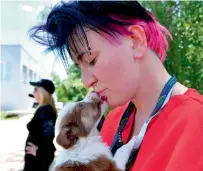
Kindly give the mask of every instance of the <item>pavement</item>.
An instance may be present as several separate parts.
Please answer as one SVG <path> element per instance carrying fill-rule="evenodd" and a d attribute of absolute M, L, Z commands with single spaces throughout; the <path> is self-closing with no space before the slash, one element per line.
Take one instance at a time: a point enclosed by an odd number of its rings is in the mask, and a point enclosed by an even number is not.
<path fill-rule="evenodd" d="M 16 120 L 0 120 L 0 171 L 22 171 L 24 163 L 24 147 L 25 143 L 28 133 L 26 126 L 27 124 L 33 116 L 34 115 L 25 115 Z M 57 156 L 60 149 L 60 147 L 54 142 L 55 145 L 57 150 L 55 156 Z"/>
<path fill-rule="evenodd" d="M 29 121 L 33 115 L 27 115 L 15 120 L 0 120 L 0 167 L 0 171 L 18 171 L 22 170 L 23 164 L 24 151 L 24 147 L 28 132 L 26 128 L 26 125 Z"/>

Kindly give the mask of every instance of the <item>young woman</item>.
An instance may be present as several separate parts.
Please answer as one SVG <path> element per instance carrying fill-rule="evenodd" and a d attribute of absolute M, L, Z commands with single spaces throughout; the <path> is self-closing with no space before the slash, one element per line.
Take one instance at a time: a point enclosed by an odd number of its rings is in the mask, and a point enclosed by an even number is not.
<path fill-rule="evenodd" d="M 152 14 L 135 1 L 75 1 L 73 2 L 60 3 L 54 7 L 49 14 L 45 23 L 32 29 L 31 36 L 38 42 L 47 46 L 51 51 L 56 49 L 65 65 L 67 62 L 66 50 L 69 53 L 73 61 L 80 67 L 82 74 L 82 81 L 87 88 L 93 88 L 101 96 L 105 96 L 109 105 L 115 109 L 110 112 L 104 122 L 101 132 L 103 139 L 111 148 L 112 154 L 121 146 L 129 141 L 132 136 L 137 136 L 137 142 L 127 164 L 127 169 L 134 171 L 203 171 L 203 96 L 199 94 L 197 90 L 185 86 L 178 82 L 175 77 L 167 72 L 163 65 L 168 47 L 166 36 L 172 37 L 167 29 L 158 23 Z"/>
<path fill-rule="evenodd" d="M 38 82 L 30 82 L 31 85 L 34 86 L 34 90 L 33 95 L 36 100 L 39 104 L 37 108 L 33 118 L 31 120 L 27 125 L 27 128 L 29 132 L 26 142 L 25 147 L 25 160 L 24 171 L 48 171 L 49 167 L 52 162 L 54 158 L 55 147 L 53 143 L 54 135 L 54 129 L 55 123 L 57 116 L 57 112 L 55 106 L 54 100 L 52 96 L 55 90 L 55 88 L 54 84 L 49 80 L 43 79 Z"/>

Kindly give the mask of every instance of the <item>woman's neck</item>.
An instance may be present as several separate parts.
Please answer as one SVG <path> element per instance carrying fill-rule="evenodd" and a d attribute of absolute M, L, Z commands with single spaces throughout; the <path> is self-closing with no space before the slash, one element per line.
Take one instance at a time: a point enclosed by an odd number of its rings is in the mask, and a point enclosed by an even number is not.
<path fill-rule="evenodd" d="M 137 88 L 136 93 L 133 100 L 132 101 L 135 105 L 137 109 L 137 114 L 142 115 L 142 117 L 148 118 L 149 116 L 152 112 L 155 107 L 162 90 L 167 82 L 170 78 L 171 77 L 165 69 L 159 59 L 153 59 L 153 57 L 148 57 L 148 59 L 143 62 L 140 66 L 140 73 L 144 73 L 140 78 L 138 87 Z"/>
<path fill-rule="evenodd" d="M 171 77 L 157 57 L 154 59 L 149 57 L 143 66 L 140 67 L 142 70 L 141 73 L 144 73 L 140 79 L 140 83 L 138 87 L 137 88 L 136 95 L 135 95 L 133 100 L 131 101 L 135 104 L 137 111 L 136 110 L 135 120 L 135 129 L 133 135 L 138 134 L 145 120 L 150 116 L 154 109 L 156 105 L 160 95 L 165 85 Z M 187 90 L 187 87 L 186 87 L 179 83 L 176 83 L 173 89 L 172 95 L 184 94 Z"/>

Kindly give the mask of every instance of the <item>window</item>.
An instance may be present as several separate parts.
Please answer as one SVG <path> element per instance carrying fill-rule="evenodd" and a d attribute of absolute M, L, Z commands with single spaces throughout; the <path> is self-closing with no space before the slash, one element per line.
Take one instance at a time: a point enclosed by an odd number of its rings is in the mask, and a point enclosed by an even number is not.
<path fill-rule="evenodd" d="M 12 76 L 12 63 L 10 62 L 1 62 L 1 80 L 11 80 Z"/>
<path fill-rule="evenodd" d="M 28 81 L 28 72 L 27 74 L 28 70 L 27 68 L 24 64 L 22 70 L 22 81 L 23 83 L 27 83 Z"/>
<path fill-rule="evenodd" d="M 33 81 L 37 81 L 37 78 L 36 80 L 37 76 L 35 72 L 33 72 L 33 73 Z"/>
<path fill-rule="evenodd" d="M 33 76 L 33 71 L 29 69 L 29 81 L 34 81 Z"/>
<path fill-rule="evenodd" d="M 10 62 L 6 62 L 6 67 L 5 80 L 11 80 L 12 78 L 12 63 Z"/>
<path fill-rule="evenodd" d="M 5 75 L 4 77 L 5 73 L 5 67 L 6 69 L 5 63 L 1 62 L 1 80 L 4 80 Z"/>

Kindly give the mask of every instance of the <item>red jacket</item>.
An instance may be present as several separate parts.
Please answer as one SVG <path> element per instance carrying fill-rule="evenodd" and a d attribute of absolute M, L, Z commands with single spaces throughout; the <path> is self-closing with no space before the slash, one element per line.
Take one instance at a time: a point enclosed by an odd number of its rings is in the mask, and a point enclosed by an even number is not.
<path fill-rule="evenodd" d="M 136 160 L 130 171 L 203 171 L 203 96 L 193 89 L 189 89 L 184 95 L 176 95 L 171 98 L 159 115 L 154 118 L 150 123 L 147 130 L 144 138 L 139 152 Z M 110 147 L 113 139 L 123 113 L 129 104 L 127 104 L 111 111 L 108 115 L 106 119 L 102 128 L 101 133 L 104 142 L 106 142 Z M 132 114 L 123 132 L 122 137 L 125 143 L 128 141 L 128 136 L 134 119 Z"/>

